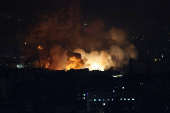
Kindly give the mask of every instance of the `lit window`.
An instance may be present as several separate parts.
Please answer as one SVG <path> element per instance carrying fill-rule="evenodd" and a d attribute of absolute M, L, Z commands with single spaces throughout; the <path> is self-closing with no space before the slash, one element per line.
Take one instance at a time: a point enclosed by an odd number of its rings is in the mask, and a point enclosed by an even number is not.
<path fill-rule="evenodd" d="M 86 96 L 86 94 L 83 94 L 83 96 Z"/>
<path fill-rule="evenodd" d="M 115 90 L 112 91 L 115 92 Z"/>
<path fill-rule="evenodd" d="M 123 99 L 126 100 L 126 98 Z"/>
<path fill-rule="evenodd" d="M 96 99 L 93 100 L 96 101 Z"/>
<path fill-rule="evenodd" d="M 124 87 L 121 88 L 124 89 Z"/>
<path fill-rule="evenodd" d="M 82 98 L 85 99 L 85 97 Z"/>
<path fill-rule="evenodd" d="M 130 100 L 130 98 L 127 99 Z"/>
<path fill-rule="evenodd" d="M 79 94 L 78 95 L 79 97 Z"/>
<path fill-rule="evenodd" d="M 98 99 L 98 101 L 101 101 L 101 99 Z"/>
<path fill-rule="evenodd" d="M 131 99 L 134 100 L 134 98 Z"/>
<path fill-rule="evenodd" d="M 155 62 L 157 62 L 157 59 L 155 59 Z"/>
<path fill-rule="evenodd" d="M 162 53 L 162 59 L 164 57 Z"/>
<path fill-rule="evenodd" d="M 87 94 L 88 96 L 88 93 Z"/>
<path fill-rule="evenodd" d="M 113 97 L 112 100 L 113 102 Z"/>
<path fill-rule="evenodd" d="M 105 101 L 105 99 L 102 100 Z"/>
<path fill-rule="evenodd" d="M 109 99 L 106 100 L 109 101 Z"/>
<path fill-rule="evenodd" d="M 105 103 L 102 104 L 105 105 Z"/>
<path fill-rule="evenodd" d="M 119 99 L 122 100 L 122 98 Z"/>

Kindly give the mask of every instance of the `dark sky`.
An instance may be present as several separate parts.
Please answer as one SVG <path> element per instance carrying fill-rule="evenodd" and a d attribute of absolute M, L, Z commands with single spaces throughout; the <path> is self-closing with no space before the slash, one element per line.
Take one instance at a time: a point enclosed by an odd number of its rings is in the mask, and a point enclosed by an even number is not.
<path fill-rule="evenodd" d="M 145 43 L 150 43 L 154 41 L 153 48 L 158 45 L 164 44 L 164 43 L 169 41 L 169 37 L 168 30 L 170 33 L 170 17 L 169 13 L 170 9 L 170 2 L 167 0 L 137 0 L 80 0 L 81 8 L 81 22 L 88 22 L 96 18 L 103 20 L 106 24 L 106 30 L 113 26 L 127 29 L 130 36 L 144 36 L 149 40 Z M 0 43 L 1 41 L 0 48 L 0 53 L 3 54 L 10 53 L 16 51 L 17 47 L 13 45 L 17 44 L 16 37 L 20 34 L 25 34 L 27 30 L 26 30 L 29 25 L 33 25 L 37 21 L 39 16 L 45 13 L 53 13 L 61 9 L 64 4 L 63 1 L 65 0 L 44 0 L 42 3 L 42 0 L 1 0 L 0 5 Z"/>

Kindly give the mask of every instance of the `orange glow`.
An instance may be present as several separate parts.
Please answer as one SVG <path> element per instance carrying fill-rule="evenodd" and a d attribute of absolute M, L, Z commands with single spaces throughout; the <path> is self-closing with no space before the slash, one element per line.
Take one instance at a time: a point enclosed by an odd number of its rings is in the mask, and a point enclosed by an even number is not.
<path fill-rule="evenodd" d="M 67 61 L 66 68 L 66 70 L 75 69 L 81 69 L 79 68 L 83 67 L 84 64 L 81 59 L 79 59 L 73 56 L 74 57 L 69 57 Z"/>
<path fill-rule="evenodd" d="M 50 62 L 46 63 L 45 68 L 49 68 L 49 63 Z"/>
<path fill-rule="evenodd" d="M 39 45 L 37 48 L 39 49 L 43 49 L 43 47 Z"/>

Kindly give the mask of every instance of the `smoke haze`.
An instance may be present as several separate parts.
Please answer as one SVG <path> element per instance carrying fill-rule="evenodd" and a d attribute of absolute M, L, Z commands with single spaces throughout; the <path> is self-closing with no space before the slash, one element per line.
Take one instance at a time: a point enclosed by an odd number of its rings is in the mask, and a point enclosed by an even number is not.
<path fill-rule="evenodd" d="M 124 30 L 113 27 L 108 31 L 104 31 L 105 24 L 102 20 L 98 19 L 93 20 L 85 26 L 80 21 L 80 4 L 77 2 L 70 2 L 70 4 L 66 6 L 59 11 L 52 15 L 43 15 L 38 23 L 34 27 L 30 27 L 29 35 L 24 38 L 26 43 L 25 47 L 26 57 L 33 55 L 41 56 L 36 60 L 49 60 L 50 58 L 49 64 L 50 62 L 49 68 L 57 70 L 66 70 L 70 69 L 67 64 L 71 65 L 76 64 L 71 57 L 68 56 L 67 52 L 79 53 L 80 55 L 79 57 L 75 57 L 74 61 L 75 60 L 79 59 L 81 65 L 75 69 L 84 68 L 88 68 L 91 70 L 95 70 L 97 69 L 102 70 L 112 68 L 117 69 L 122 67 L 128 64 L 130 58 L 135 59 L 137 58 L 137 52 L 134 45 L 130 43 L 127 37 L 128 34 Z M 37 49 L 38 46 L 40 46 L 44 49 Z M 72 60 L 68 62 L 69 57 Z"/>

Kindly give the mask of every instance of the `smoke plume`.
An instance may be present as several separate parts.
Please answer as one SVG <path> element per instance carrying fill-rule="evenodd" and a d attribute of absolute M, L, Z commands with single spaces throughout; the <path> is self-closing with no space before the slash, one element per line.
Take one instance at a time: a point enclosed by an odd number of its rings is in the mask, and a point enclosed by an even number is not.
<path fill-rule="evenodd" d="M 99 69 L 97 70 L 103 70 L 111 68 L 117 69 L 122 67 L 128 64 L 130 58 L 134 59 L 137 58 L 137 52 L 134 45 L 129 42 L 126 31 L 114 27 L 107 31 L 104 30 L 106 24 L 102 20 L 96 19 L 89 22 L 85 27 L 80 21 L 80 7 L 79 3 L 75 2 L 70 5 L 66 6 L 59 11 L 52 15 L 43 15 L 40 20 L 35 26 L 30 28 L 30 34 L 26 37 L 25 37 L 27 56 L 34 55 L 40 56 L 38 60 L 45 60 L 50 59 L 49 64 L 49 69 L 62 70 L 68 70 L 72 68 L 79 69 L 84 68 L 88 68 L 91 70 Z M 36 49 L 41 47 L 43 49 Z"/>

